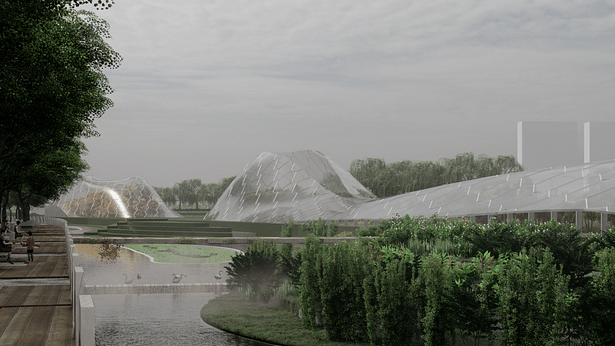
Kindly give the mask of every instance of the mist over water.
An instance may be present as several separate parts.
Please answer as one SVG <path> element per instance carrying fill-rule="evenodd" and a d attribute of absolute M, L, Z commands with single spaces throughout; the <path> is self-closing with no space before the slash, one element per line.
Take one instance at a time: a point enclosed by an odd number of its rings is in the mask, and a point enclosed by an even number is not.
<path fill-rule="evenodd" d="M 156 294 L 92 294 L 95 310 L 95 338 L 97 346 L 108 345 L 162 346 L 177 345 L 230 346 L 263 346 L 269 344 L 242 338 L 207 325 L 200 317 L 200 310 L 211 299 L 216 297 L 215 293 L 161 293 Z M 173 264 L 153 263 L 144 255 L 122 248 L 117 258 L 113 260 L 101 259 L 97 254 L 97 245 L 77 244 L 76 249 L 79 254 L 78 265 L 84 268 L 84 285 L 124 285 L 124 274 L 133 279 L 132 285 L 151 284 L 171 284 L 172 274 L 186 273 L 181 283 L 207 283 L 222 282 L 213 277 L 228 263 L 184 264 Z M 142 279 L 135 279 L 138 273 Z"/>

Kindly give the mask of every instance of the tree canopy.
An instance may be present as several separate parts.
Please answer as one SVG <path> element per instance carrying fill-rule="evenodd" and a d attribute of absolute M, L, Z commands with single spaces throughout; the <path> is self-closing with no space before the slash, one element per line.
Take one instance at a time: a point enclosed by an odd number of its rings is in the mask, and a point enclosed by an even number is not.
<path fill-rule="evenodd" d="M 5 217 L 9 191 L 41 196 L 44 200 L 56 197 L 73 183 L 88 166 L 80 156 L 87 150 L 79 139 L 98 135 L 93 122 L 114 104 L 108 96 L 113 91 L 102 69 L 107 68 L 117 68 L 122 59 L 104 40 L 110 37 L 108 23 L 89 11 L 77 10 L 77 6 L 87 3 L 94 3 L 97 7 L 108 8 L 113 2 L 100 0 L 52 0 L 48 1 L 2 0 L 0 6 L 0 115 L 0 194 L 3 198 L 3 218 Z"/>
<path fill-rule="evenodd" d="M 199 210 L 199 203 L 211 206 L 216 203 L 219 198 L 237 176 L 222 178 L 218 183 L 202 183 L 200 179 L 196 179 L 182 180 L 181 182 L 175 183 L 173 187 L 153 187 L 165 204 L 170 206 L 179 202 L 179 209 L 182 209 L 183 205 L 192 205 Z"/>
<path fill-rule="evenodd" d="M 437 162 L 425 161 L 412 161 L 406 160 L 389 164 L 379 158 L 370 158 L 353 160 L 349 172 L 362 184 L 379 197 L 383 198 L 409 192 L 452 183 L 501 174 L 522 171 L 522 167 L 513 156 L 499 156 L 495 159 L 485 155 L 475 157 L 473 153 L 460 153 L 453 159 L 442 159 Z"/>

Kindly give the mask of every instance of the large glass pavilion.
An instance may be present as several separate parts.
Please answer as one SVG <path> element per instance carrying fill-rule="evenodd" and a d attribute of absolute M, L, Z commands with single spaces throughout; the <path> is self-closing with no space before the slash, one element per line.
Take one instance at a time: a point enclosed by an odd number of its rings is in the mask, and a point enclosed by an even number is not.
<path fill-rule="evenodd" d="M 299 151 L 279 154 L 264 152 L 246 166 L 224 193 L 207 216 L 205 220 L 266 222 L 281 223 L 289 221 L 304 222 L 320 218 L 341 224 L 360 226 L 371 224 L 400 215 L 466 218 L 485 223 L 495 219 L 501 222 L 514 219 L 524 220 L 528 219 L 540 222 L 552 219 L 574 223 L 583 229 L 583 220 L 590 220 L 604 230 L 615 225 L 615 160 L 571 166 L 555 167 L 488 177 L 435 187 L 382 199 L 378 199 L 347 172 L 321 153 L 314 151 Z"/>

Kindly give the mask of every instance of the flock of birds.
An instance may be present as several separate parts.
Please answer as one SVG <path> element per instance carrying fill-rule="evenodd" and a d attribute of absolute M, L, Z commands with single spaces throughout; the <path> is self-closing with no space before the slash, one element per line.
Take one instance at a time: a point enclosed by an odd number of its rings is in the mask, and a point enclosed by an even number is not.
<path fill-rule="evenodd" d="M 172 276 L 172 280 L 171 278 L 172 283 L 180 283 L 183 277 L 187 277 L 187 275 L 183 274 L 184 273 L 178 274 L 173 273 Z M 128 285 L 132 283 L 134 280 L 134 276 L 129 279 L 127 274 L 123 274 L 124 278 L 124 283 Z M 222 279 L 222 271 L 220 270 L 218 274 L 214 274 L 214 278 L 219 280 Z M 141 274 L 139 272 L 136 277 L 138 280 L 142 278 Z"/>

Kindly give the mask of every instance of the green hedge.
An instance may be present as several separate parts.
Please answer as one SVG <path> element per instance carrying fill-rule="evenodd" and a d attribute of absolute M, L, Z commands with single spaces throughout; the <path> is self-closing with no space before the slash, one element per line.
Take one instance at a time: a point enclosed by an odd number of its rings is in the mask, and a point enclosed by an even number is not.
<path fill-rule="evenodd" d="M 368 342 L 377 345 L 407 345 L 409 341 L 426 345 L 454 345 L 456 338 L 493 341 L 498 340 L 504 345 L 566 345 L 573 340 L 590 345 L 615 345 L 615 256 L 615 249 L 609 246 L 608 240 L 612 230 L 602 239 L 595 237 L 586 238 L 576 228 L 551 222 L 543 224 L 478 225 L 470 222 L 446 222 L 423 218 L 413 220 L 400 218 L 391 222 L 388 228 L 382 228 L 378 237 L 353 243 L 322 244 L 314 237 L 308 237 L 301 252 L 300 291 L 305 327 L 313 329 L 324 328 L 330 340 Z M 460 249 L 437 241 L 456 237 L 467 243 L 470 255 L 464 256 L 454 253 Z M 428 251 L 418 254 L 413 252 L 417 242 L 436 244 Z"/>

